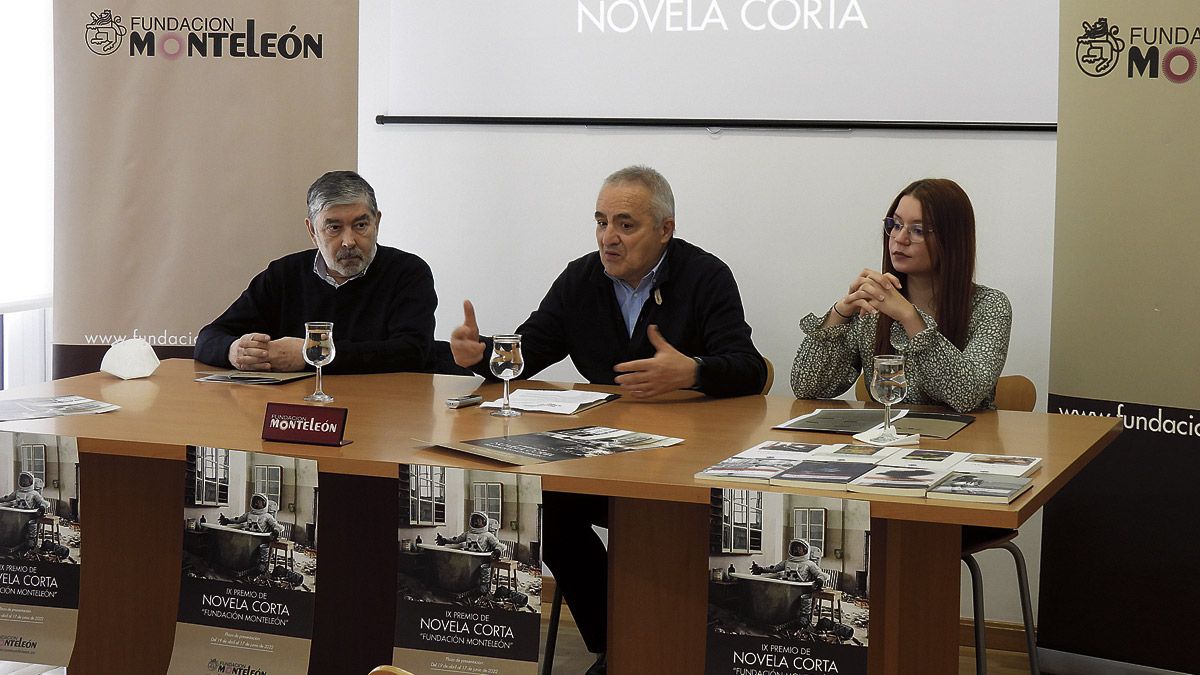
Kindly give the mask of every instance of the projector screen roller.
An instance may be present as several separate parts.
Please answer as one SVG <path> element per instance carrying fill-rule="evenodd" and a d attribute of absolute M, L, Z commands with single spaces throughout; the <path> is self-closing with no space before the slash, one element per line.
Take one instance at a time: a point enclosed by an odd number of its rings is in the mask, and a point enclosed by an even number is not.
<path fill-rule="evenodd" d="M 1046 124 L 1056 122 L 1058 4 L 1041 0 L 982 1 L 974 0 L 676 0 L 395 0 L 391 5 L 388 110 L 390 116 L 426 116 L 788 120 Z"/>

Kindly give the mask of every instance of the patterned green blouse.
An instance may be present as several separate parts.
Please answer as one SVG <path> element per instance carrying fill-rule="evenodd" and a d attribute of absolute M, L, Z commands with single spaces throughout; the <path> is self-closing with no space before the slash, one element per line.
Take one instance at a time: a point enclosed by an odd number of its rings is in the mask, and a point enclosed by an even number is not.
<path fill-rule="evenodd" d="M 896 353 L 905 356 L 908 391 L 904 401 L 909 403 L 946 405 L 960 412 L 994 407 L 995 388 L 1007 356 L 1012 317 L 1011 305 L 1005 294 L 997 290 L 975 284 L 966 347 L 960 350 L 937 330 L 936 320 L 918 308 L 926 328 L 911 339 L 897 321 L 891 325 L 891 343 Z M 861 370 L 868 383 L 872 375 L 877 316 L 855 316 L 848 323 L 822 328 L 826 317 L 809 314 L 798 324 L 806 336 L 797 353 L 791 373 L 792 388 L 796 397 L 803 399 L 835 397 L 852 388 Z"/>

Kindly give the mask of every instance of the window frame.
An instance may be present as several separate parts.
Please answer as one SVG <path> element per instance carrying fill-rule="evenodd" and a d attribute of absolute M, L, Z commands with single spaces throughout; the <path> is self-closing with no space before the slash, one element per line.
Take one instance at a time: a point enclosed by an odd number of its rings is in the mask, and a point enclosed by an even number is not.
<path fill-rule="evenodd" d="M 195 454 L 193 459 L 194 481 L 193 485 L 194 491 L 191 497 L 191 506 L 229 506 L 229 449 L 201 446 L 195 446 Z"/>
<path fill-rule="evenodd" d="M 498 482 L 472 481 L 472 495 L 473 511 L 483 511 L 489 519 L 495 519 L 497 523 L 502 523 L 503 484 Z M 494 488 L 494 494 L 484 494 L 481 498 L 480 491 L 491 492 Z M 494 505 L 494 509 L 490 508 Z"/>
<path fill-rule="evenodd" d="M 819 549 L 825 558 L 826 543 L 828 529 L 828 516 L 827 509 L 820 507 L 793 507 L 793 537 L 807 540 L 811 546 Z M 814 521 L 813 516 L 819 513 L 820 523 L 820 535 L 813 535 Z M 800 521 L 801 513 L 805 514 L 803 526 Z"/>
<path fill-rule="evenodd" d="M 43 486 L 46 484 L 46 444 L 19 444 L 17 455 L 17 475 L 25 471 L 30 471 L 34 476 L 36 480 L 40 480 Z"/>
<path fill-rule="evenodd" d="M 273 501 L 277 507 L 282 507 L 282 479 L 283 467 L 279 465 L 253 465 L 253 489 L 255 493 L 261 493 L 267 496 L 268 500 Z M 260 474 L 274 474 L 274 476 L 266 475 L 260 478 Z"/>
<path fill-rule="evenodd" d="M 446 467 L 441 466 L 409 464 L 409 483 L 408 487 L 409 509 L 409 526 L 444 526 L 446 522 Z M 422 510 L 425 504 L 429 505 L 427 510 Z"/>
<path fill-rule="evenodd" d="M 728 554 L 762 554 L 763 530 L 763 492 L 759 491 L 722 488 L 721 545 L 721 552 Z"/>

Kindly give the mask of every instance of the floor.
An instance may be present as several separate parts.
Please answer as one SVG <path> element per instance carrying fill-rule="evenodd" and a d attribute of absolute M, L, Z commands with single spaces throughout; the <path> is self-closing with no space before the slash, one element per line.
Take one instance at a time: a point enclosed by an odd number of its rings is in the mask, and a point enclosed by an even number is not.
<path fill-rule="evenodd" d="M 588 653 L 571 617 L 565 602 L 562 611 L 553 671 L 554 675 L 582 675 L 594 660 L 594 655 Z M 1028 675 L 1029 671 L 1027 656 L 1023 653 L 988 650 L 988 675 Z M 975 653 L 972 647 L 960 647 L 959 675 L 975 675 Z M 545 645 L 545 628 L 548 621 L 543 621 L 542 645 Z M 545 616 L 549 616 L 549 599 L 544 609 Z"/>

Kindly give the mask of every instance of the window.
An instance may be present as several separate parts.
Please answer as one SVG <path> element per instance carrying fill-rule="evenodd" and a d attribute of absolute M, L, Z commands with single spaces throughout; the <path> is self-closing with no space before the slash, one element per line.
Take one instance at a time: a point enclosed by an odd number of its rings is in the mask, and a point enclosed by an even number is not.
<path fill-rule="evenodd" d="M 763 509 L 763 492 L 756 491 L 721 489 L 721 522 L 722 526 L 721 541 L 721 553 L 762 553 Z"/>
<path fill-rule="evenodd" d="M 484 512 L 491 519 L 501 522 L 502 483 L 478 482 L 472 484 L 473 490 L 473 510 Z"/>
<path fill-rule="evenodd" d="M 824 558 L 825 542 L 826 508 L 793 508 L 794 537 L 807 540 L 811 547 L 819 548 Z"/>
<path fill-rule="evenodd" d="M 253 472 L 254 488 L 254 493 L 262 493 L 278 507 L 282 505 L 281 494 L 282 467 L 275 465 L 256 465 Z"/>
<path fill-rule="evenodd" d="M 189 446 L 188 451 L 189 468 L 188 503 L 194 506 L 221 506 L 229 504 L 229 450 L 220 448 Z"/>
<path fill-rule="evenodd" d="M 446 487 L 445 468 L 440 466 L 410 465 L 402 465 L 402 473 L 401 480 L 402 492 L 406 491 L 409 504 L 407 526 L 423 525 L 427 526 L 444 525 L 446 521 Z"/>
<path fill-rule="evenodd" d="M 45 466 L 46 446 L 43 444 L 21 444 L 18 449 L 18 473 L 28 471 L 32 473 L 36 479 L 45 484 Z"/>

